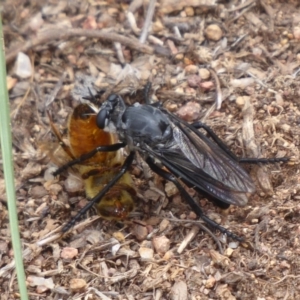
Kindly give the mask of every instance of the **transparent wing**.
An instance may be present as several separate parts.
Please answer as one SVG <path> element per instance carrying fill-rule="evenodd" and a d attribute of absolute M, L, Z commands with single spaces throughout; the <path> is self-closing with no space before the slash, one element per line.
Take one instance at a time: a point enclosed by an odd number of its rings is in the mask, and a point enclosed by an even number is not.
<path fill-rule="evenodd" d="M 211 196 L 218 201 L 224 202 L 229 204 L 233 204 L 239 206 L 243 206 L 247 204 L 248 200 L 248 194 L 254 192 L 255 188 L 248 188 L 248 190 L 240 190 L 232 186 L 228 186 L 226 183 L 216 179 L 211 176 L 203 170 L 193 164 L 184 156 L 180 152 L 176 153 L 168 151 L 158 157 L 167 168 L 177 177 L 181 178 L 187 185 L 191 187 L 195 187 L 199 190 Z"/>
<path fill-rule="evenodd" d="M 248 199 L 246 195 L 255 192 L 255 186 L 250 177 L 240 164 L 226 153 L 216 144 L 202 133 L 198 131 L 193 130 L 189 124 L 180 121 L 171 114 L 171 119 L 175 121 L 173 124 L 173 135 L 175 143 L 171 146 L 167 146 L 159 149 L 158 151 L 154 151 L 156 157 L 161 160 L 164 165 L 173 173 L 178 177 L 182 178 L 185 183 L 191 186 L 195 186 L 200 190 L 214 197 L 218 200 L 231 204 L 242 206 L 246 204 Z"/>

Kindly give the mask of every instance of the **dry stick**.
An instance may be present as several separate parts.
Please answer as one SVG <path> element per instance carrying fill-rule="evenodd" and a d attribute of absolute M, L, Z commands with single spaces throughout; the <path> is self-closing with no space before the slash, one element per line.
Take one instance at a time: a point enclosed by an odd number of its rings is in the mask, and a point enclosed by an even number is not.
<path fill-rule="evenodd" d="M 113 298 L 108 297 L 103 293 L 98 290 L 98 289 L 91 287 L 87 289 L 89 290 L 87 291 L 92 291 L 103 300 L 110 300 Z"/>
<path fill-rule="evenodd" d="M 130 27 L 134 34 L 138 36 L 140 33 L 140 28 L 138 28 L 135 17 L 133 13 L 134 12 L 129 11 L 126 15 L 128 23 L 129 23 Z"/>
<path fill-rule="evenodd" d="M 231 8 L 233 9 L 228 9 L 227 12 L 232 12 L 243 9 L 248 6 L 253 5 L 256 3 L 256 0 L 250 0 L 246 1 L 246 2 L 236 6 L 237 7 Z"/>
<path fill-rule="evenodd" d="M 267 13 L 270 18 L 270 20 L 269 31 L 272 32 L 274 31 L 274 18 L 276 14 L 274 10 L 273 10 L 271 6 L 264 2 L 266 1 L 262 0 L 259 0 L 260 4 L 264 9 L 266 13 Z"/>
<path fill-rule="evenodd" d="M 31 86 L 29 86 L 25 93 L 24 97 L 22 99 L 18 104 L 16 108 L 10 113 L 10 117 L 14 119 L 12 120 L 15 120 L 18 114 L 20 108 L 26 101 L 31 90 Z"/>
<path fill-rule="evenodd" d="M 149 4 L 145 21 L 141 34 L 139 39 L 140 43 L 145 43 L 152 20 L 154 13 L 155 8 L 156 0 L 150 0 Z"/>
<path fill-rule="evenodd" d="M 177 253 L 180 254 L 183 252 L 183 251 L 187 246 L 194 238 L 198 233 L 200 229 L 199 228 L 198 226 L 193 226 L 190 231 L 181 243 L 177 250 Z"/>
<path fill-rule="evenodd" d="M 242 133 L 243 141 L 248 155 L 250 153 L 249 157 L 261 157 L 260 147 L 255 143 L 255 137 L 253 121 L 254 115 L 253 107 L 249 99 L 246 99 L 242 112 L 243 114 L 243 118 Z M 258 183 L 265 193 L 270 194 L 272 193 L 272 186 L 268 174 L 263 166 L 256 166 L 256 175 Z"/>
<path fill-rule="evenodd" d="M 249 99 L 245 99 L 245 103 L 242 112 L 243 116 L 242 133 L 243 140 L 247 153 L 250 157 L 258 157 L 260 156 L 260 152 L 258 147 L 255 142 L 255 136 L 254 131 L 253 120 L 254 114 L 253 107 Z"/>
<path fill-rule="evenodd" d="M 289 274 L 283 277 L 283 278 L 278 281 L 277 281 L 274 283 L 269 283 L 267 284 L 272 284 L 276 285 L 280 283 L 286 279 L 288 278 L 299 279 L 300 277 L 300 275 L 297 275 Z"/>
<path fill-rule="evenodd" d="M 121 64 L 125 64 L 125 59 L 122 51 L 122 47 L 120 43 L 119 42 L 115 42 L 113 43 L 115 48 L 118 59 Z"/>
<path fill-rule="evenodd" d="M 212 232 L 211 230 L 210 230 L 203 224 L 198 221 L 192 220 L 184 220 L 178 219 L 171 214 L 172 216 L 172 218 L 164 218 L 167 220 L 174 221 L 172 222 L 185 223 L 189 223 L 194 224 L 210 235 L 216 243 L 219 249 L 219 251 L 222 255 L 224 253 L 223 249 L 219 240 Z"/>
<path fill-rule="evenodd" d="M 229 19 L 229 20 L 226 24 L 227 27 L 232 23 L 234 22 L 241 17 L 246 13 L 252 8 L 255 6 L 255 2 L 253 2 L 235 17 L 231 19 Z"/>
<path fill-rule="evenodd" d="M 209 69 L 213 78 L 214 78 L 216 85 L 216 108 L 218 111 L 221 107 L 223 101 L 222 96 L 222 94 L 220 82 L 217 74 L 215 70 L 211 67 Z"/>
<path fill-rule="evenodd" d="M 62 226 L 59 226 L 52 231 L 50 232 L 42 239 L 36 242 L 35 245 L 41 247 L 50 243 L 61 238 L 63 235 L 61 232 L 61 230 Z M 86 219 L 73 227 L 73 230 L 77 230 L 77 229 L 86 227 L 87 226 L 93 222 L 101 218 L 100 216 L 93 216 L 93 217 Z"/>
<path fill-rule="evenodd" d="M 55 99 L 57 95 L 61 89 L 63 85 L 65 79 L 67 75 L 67 72 L 64 72 L 61 77 L 60 77 L 58 82 L 56 84 L 54 88 L 50 94 L 50 95 L 47 96 L 45 103 L 45 107 L 47 108 Z"/>
<path fill-rule="evenodd" d="M 27 42 L 20 44 L 12 49 L 8 49 L 6 57 L 6 63 L 12 62 L 19 52 L 26 52 L 31 49 L 37 46 L 52 42 L 56 40 L 66 40 L 73 37 L 80 37 L 97 38 L 104 41 L 114 42 L 118 42 L 130 48 L 144 53 L 151 54 L 155 53 L 155 49 L 147 45 L 140 43 L 137 39 L 130 37 L 123 36 L 116 33 L 98 30 L 72 29 L 65 28 L 61 28 L 57 27 L 57 28 L 39 31 L 36 37 L 32 36 L 28 38 Z"/>

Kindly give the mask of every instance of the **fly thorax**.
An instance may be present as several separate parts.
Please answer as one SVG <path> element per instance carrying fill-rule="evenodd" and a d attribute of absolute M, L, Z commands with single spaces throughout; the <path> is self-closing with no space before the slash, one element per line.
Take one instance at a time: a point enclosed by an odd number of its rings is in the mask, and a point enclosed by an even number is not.
<path fill-rule="evenodd" d="M 172 129 L 168 117 L 164 114 L 158 109 L 152 106 L 148 105 L 137 105 L 135 106 L 128 107 L 122 116 L 122 120 L 127 137 L 128 136 L 133 140 L 133 144 L 136 148 L 140 144 L 144 143 L 150 146 L 155 146 L 158 144 L 164 143 L 169 140 L 172 136 Z"/>

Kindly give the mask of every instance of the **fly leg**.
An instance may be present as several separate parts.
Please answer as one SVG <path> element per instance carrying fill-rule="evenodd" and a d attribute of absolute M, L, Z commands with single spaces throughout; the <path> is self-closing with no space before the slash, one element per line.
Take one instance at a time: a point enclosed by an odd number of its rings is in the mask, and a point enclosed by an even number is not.
<path fill-rule="evenodd" d="M 150 97 L 150 92 L 152 87 L 152 83 L 151 82 L 147 82 L 145 86 L 144 87 L 143 92 L 143 96 L 146 104 L 158 108 L 162 107 L 162 103 L 159 101 L 153 102 Z"/>
<path fill-rule="evenodd" d="M 230 237 L 238 241 L 242 242 L 243 238 L 240 237 L 231 232 L 217 223 L 215 222 L 205 215 L 198 203 L 191 197 L 180 183 L 173 174 L 163 170 L 155 164 L 152 158 L 148 157 L 146 160 L 149 166 L 152 170 L 154 172 L 163 178 L 174 183 L 183 197 L 185 199 L 196 214 L 209 225 L 214 228 L 220 231 L 221 233 L 226 234 Z"/>
<path fill-rule="evenodd" d="M 144 88 L 143 93 L 144 93 L 144 97 L 146 104 L 150 105 L 152 104 L 150 98 L 150 93 L 152 85 L 153 84 L 149 81 L 150 82 L 147 82 Z"/>
<path fill-rule="evenodd" d="M 101 90 L 96 92 L 97 93 L 93 93 L 91 89 L 90 88 L 89 86 L 88 88 L 89 92 L 89 96 L 82 97 L 83 99 L 88 100 L 95 104 L 97 104 L 98 99 L 96 98 L 100 98 L 105 92 L 105 90 Z"/>
<path fill-rule="evenodd" d="M 95 204 L 100 202 L 103 197 L 116 183 L 127 171 L 131 165 L 133 161 L 135 152 L 130 152 L 130 153 L 124 162 L 120 169 L 120 172 L 113 178 L 112 178 L 110 182 L 106 184 L 104 188 L 93 198 L 77 213 L 77 215 L 62 228 L 62 232 L 66 232 L 72 227 L 73 227 L 78 220 Z"/>
<path fill-rule="evenodd" d="M 48 116 L 52 132 L 53 132 L 59 142 L 59 144 L 62 148 L 68 155 L 70 158 L 71 159 L 75 159 L 69 146 L 65 144 L 61 135 L 61 134 L 55 125 L 53 121 L 49 111 L 47 110 L 46 112 Z"/>
<path fill-rule="evenodd" d="M 98 152 L 113 152 L 117 151 L 122 148 L 126 146 L 126 143 L 116 143 L 116 144 L 104 146 L 100 146 L 87 153 L 84 154 L 77 158 L 72 160 L 59 168 L 52 174 L 55 176 L 56 176 L 67 169 L 68 168 L 74 165 L 82 162 L 92 157 Z"/>
<path fill-rule="evenodd" d="M 200 129 L 200 128 L 204 129 L 207 133 L 222 150 L 233 159 L 238 162 L 241 163 L 257 164 L 260 163 L 270 163 L 285 162 L 289 161 L 289 157 L 271 158 L 239 158 L 234 155 L 228 148 L 224 143 L 213 131 L 210 127 L 205 124 L 201 122 L 195 122 L 190 125 L 190 129 L 193 130 L 199 137 L 199 133 L 196 133 L 198 132 L 192 129 L 192 128 L 196 129 Z"/>

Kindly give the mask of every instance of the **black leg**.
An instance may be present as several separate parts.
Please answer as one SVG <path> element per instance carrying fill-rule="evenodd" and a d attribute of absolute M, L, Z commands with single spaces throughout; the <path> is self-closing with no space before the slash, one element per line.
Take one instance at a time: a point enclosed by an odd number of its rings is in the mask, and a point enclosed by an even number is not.
<path fill-rule="evenodd" d="M 270 163 L 287 162 L 291 159 L 288 157 L 280 157 L 278 158 L 238 158 L 238 162 L 241 163 L 255 164 L 262 163 L 266 163 L 266 164 Z"/>
<path fill-rule="evenodd" d="M 83 99 L 88 100 L 92 103 L 97 105 L 101 106 L 101 103 L 98 103 L 101 101 L 99 101 L 101 97 L 105 92 L 105 90 L 96 91 L 96 94 L 93 94 L 89 86 L 88 88 L 89 92 L 89 96 L 82 97 Z"/>
<path fill-rule="evenodd" d="M 195 122 L 190 125 L 194 128 L 199 129 L 201 128 L 205 130 L 208 134 L 223 151 L 233 159 L 240 163 L 258 164 L 259 163 L 270 163 L 285 162 L 289 161 L 289 157 L 273 158 L 239 158 L 234 155 L 222 141 L 213 131 L 210 127 L 205 124 L 201 122 Z M 199 136 L 195 130 L 194 132 Z"/>
<path fill-rule="evenodd" d="M 228 148 L 224 143 L 213 131 L 210 127 L 205 124 L 201 122 L 195 122 L 191 124 L 192 128 L 200 129 L 201 128 L 205 130 L 208 134 L 221 149 L 228 155 L 233 159 L 236 161 L 240 161 L 239 160 Z M 199 133 L 197 133 L 197 131 L 192 130 L 198 135 L 199 137 Z"/>
<path fill-rule="evenodd" d="M 145 102 L 147 105 L 151 105 L 150 94 L 151 89 L 152 85 L 152 83 L 151 82 L 147 82 L 147 83 L 144 88 L 144 96 Z"/>
<path fill-rule="evenodd" d="M 95 204 L 99 202 L 102 198 L 116 183 L 127 171 L 131 165 L 133 161 L 135 152 L 130 152 L 129 156 L 126 158 L 121 168 L 120 167 L 120 171 L 97 195 L 89 201 L 87 205 L 80 210 L 75 217 L 62 228 L 62 232 L 66 232 L 72 227 L 73 227 L 78 220 Z"/>
<path fill-rule="evenodd" d="M 209 225 L 232 238 L 238 241 L 242 242 L 244 240 L 231 232 L 215 222 L 205 215 L 198 203 L 190 196 L 184 188 L 179 182 L 173 174 L 166 171 L 165 171 L 156 165 L 150 157 L 148 157 L 146 161 L 151 169 L 153 169 L 151 170 L 165 179 L 174 183 L 177 188 L 184 198 L 188 203 L 195 213 Z"/>
<path fill-rule="evenodd" d="M 143 93 L 144 91 L 144 99 L 146 104 L 149 105 L 153 106 L 154 107 L 158 107 L 156 108 L 162 107 L 162 103 L 160 101 L 154 102 L 151 101 L 150 96 L 150 92 L 152 87 L 152 83 L 151 82 L 147 82 L 147 83 L 144 88 Z"/>
<path fill-rule="evenodd" d="M 56 176 L 68 168 L 74 165 L 82 162 L 92 157 L 98 152 L 114 152 L 119 150 L 120 149 L 125 147 L 126 145 L 126 143 L 125 143 L 121 142 L 123 143 L 118 143 L 110 145 L 104 146 L 100 146 L 91 151 L 80 156 L 80 157 L 73 160 L 67 163 L 56 170 L 53 174 L 55 176 Z"/>

